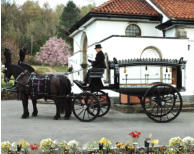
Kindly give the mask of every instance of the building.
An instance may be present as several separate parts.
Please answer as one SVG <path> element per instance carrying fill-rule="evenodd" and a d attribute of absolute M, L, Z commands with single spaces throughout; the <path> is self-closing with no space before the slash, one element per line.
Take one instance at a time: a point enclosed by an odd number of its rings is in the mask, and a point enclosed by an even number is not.
<path fill-rule="evenodd" d="M 187 61 L 184 78 L 186 88 L 186 92 L 182 93 L 185 95 L 194 95 L 194 16 L 194 0 L 109 0 L 109 1 L 93 9 L 84 17 L 70 29 L 70 35 L 73 39 L 74 51 L 73 56 L 69 58 L 69 66 L 73 66 L 73 74 L 69 75 L 71 80 L 77 79 L 82 81 L 87 70 L 82 68 L 83 65 L 87 64 L 87 59 L 94 59 L 96 54 L 94 50 L 94 44 L 101 43 L 104 51 L 110 60 L 114 57 L 119 59 L 140 58 L 163 58 L 180 59 L 182 56 Z M 145 69 L 141 68 L 137 70 L 120 70 L 121 74 L 121 83 L 125 81 L 126 76 L 131 77 L 135 74 L 142 78 L 146 75 Z M 164 78 L 165 75 L 171 76 L 171 74 L 166 74 L 164 69 L 149 68 L 149 74 L 153 77 Z M 74 86 L 73 91 L 77 92 L 80 90 Z M 110 93 L 110 95 L 118 96 L 118 94 Z"/>

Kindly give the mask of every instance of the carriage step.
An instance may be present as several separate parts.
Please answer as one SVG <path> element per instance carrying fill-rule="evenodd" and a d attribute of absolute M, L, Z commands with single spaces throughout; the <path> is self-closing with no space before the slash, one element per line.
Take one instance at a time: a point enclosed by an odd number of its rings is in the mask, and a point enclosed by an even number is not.
<path fill-rule="evenodd" d="M 73 81 L 78 87 L 82 89 L 87 88 L 87 86 L 83 85 L 83 83 L 82 82 L 77 80 L 73 80 Z"/>

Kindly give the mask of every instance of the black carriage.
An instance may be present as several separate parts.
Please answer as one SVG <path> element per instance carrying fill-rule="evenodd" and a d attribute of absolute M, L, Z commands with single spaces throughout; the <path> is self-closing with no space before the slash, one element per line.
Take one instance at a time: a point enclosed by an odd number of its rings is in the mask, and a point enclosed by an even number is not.
<path fill-rule="evenodd" d="M 183 85 L 183 73 L 185 66 L 186 62 L 182 58 L 179 60 L 173 59 L 131 59 L 118 61 L 114 57 L 113 61 L 109 62 L 106 71 L 109 77 L 109 85 L 104 85 L 101 80 L 105 70 L 100 68 L 90 73 L 89 78 L 90 78 L 90 82 L 89 86 L 83 86 L 80 81 L 74 80 L 74 82 L 83 92 L 77 95 L 73 99 L 74 104 L 73 111 L 74 115 L 81 121 L 91 121 L 98 117 L 104 116 L 109 111 L 111 104 L 108 94 L 101 90 L 111 90 L 123 94 L 132 95 L 138 97 L 144 110 L 144 111 L 149 118 L 157 122 L 168 122 L 174 119 L 178 116 L 181 111 L 183 102 L 180 92 L 185 90 L 185 87 Z M 160 77 L 158 82 L 158 78 L 150 78 L 146 73 L 144 78 L 140 77 L 133 79 L 128 78 L 126 74 L 126 79 L 120 79 L 120 69 L 128 67 L 138 67 L 136 66 L 145 68 L 146 71 L 148 67 L 159 67 L 161 71 L 171 71 L 170 75 L 164 77 Z M 114 80 L 111 83 L 110 78 L 112 72 Z M 125 80 L 125 83 L 120 83 L 121 80 Z M 132 81 L 140 81 L 140 83 L 134 82 Z M 130 73 L 133 74 L 133 72 Z"/>

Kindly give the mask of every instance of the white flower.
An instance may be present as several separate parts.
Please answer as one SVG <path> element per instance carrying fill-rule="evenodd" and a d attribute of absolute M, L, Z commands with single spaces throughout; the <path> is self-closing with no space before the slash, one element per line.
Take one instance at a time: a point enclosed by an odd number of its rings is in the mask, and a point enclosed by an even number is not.
<path fill-rule="evenodd" d="M 171 138 L 169 141 L 169 146 L 172 147 L 180 146 L 182 142 L 181 138 L 179 137 L 174 137 L 175 138 Z"/>
<path fill-rule="evenodd" d="M 68 144 L 65 140 L 61 142 L 59 146 L 60 148 L 65 149 L 66 149 Z"/>
<path fill-rule="evenodd" d="M 68 146 L 71 148 L 77 148 L 79 144 L 76 140 L 72 140 L 68 142 Z"/>
<path fill-rule="evenodd" d="M 88 150 L 89 148 L 89 143 L 87 143 L 83 145 L 83 150 Z"/>
<path fill-rule="evenodd" d="M 14 141 L 11 145 L 11 150 L 13 151 L 17 151 L 17 145 Z"/>
<path fill-rule="evenodd" d="M 53 147 L 54 143 L 53 142 L 50 138 L 45 139 L 41 140 L 40 144 L 40 148 L 44 151 L 45 150 L 51 149 L 49 148 Z"/>
<path fill-rule="evenodd" d="M 183 140 L 183 144 L 187 146 L 194 144 L 194 139 L 193 138 L 188 136 L 189 137 L 185 137 Z"/>
<path fill-rule="evenodd" d="M 4 141 L 6 142 L 2 142 L 1 145 L 1 150 L 2 152 L 6 152 L 10 150 L 11 149 L 11 145 L 9 141 Z"/>

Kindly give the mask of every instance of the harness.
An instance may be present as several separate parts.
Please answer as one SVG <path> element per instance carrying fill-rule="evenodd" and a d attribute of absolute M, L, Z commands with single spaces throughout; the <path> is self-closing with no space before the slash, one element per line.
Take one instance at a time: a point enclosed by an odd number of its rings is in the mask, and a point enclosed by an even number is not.
<path fill-rule="evenodd" d="M 29 91 L 32 96 L 32 97 L 36 98 L 40 97 L 44 97 L 46 100 L 50 94 L 50 79 L 49 75 L 44 76 L 40 76 L 36 74 L 32 73 L 31 75 L 32 75 L 29 79 L 28 86 L 29 84 L 29 89 L 30 89 Z"/>
<path fill-rule="evenodd" d="M 18 76 L 15 81 L 15 85 L 18 84 L 18 86 L 24 86 L 27 93 L 31 95 L 33 98 L 37 98 L 44 97 L 46 99 L 47 99 L 49 95 L 50 97 L 50 79 L 49 75 L 43 76 L 41 76 L 33 72 L 34 73 L 31 73 L 26 83 L 24 84 L 20 83 L 19 80 L 25 73 L 26 72 L 21 72 Z"/>

